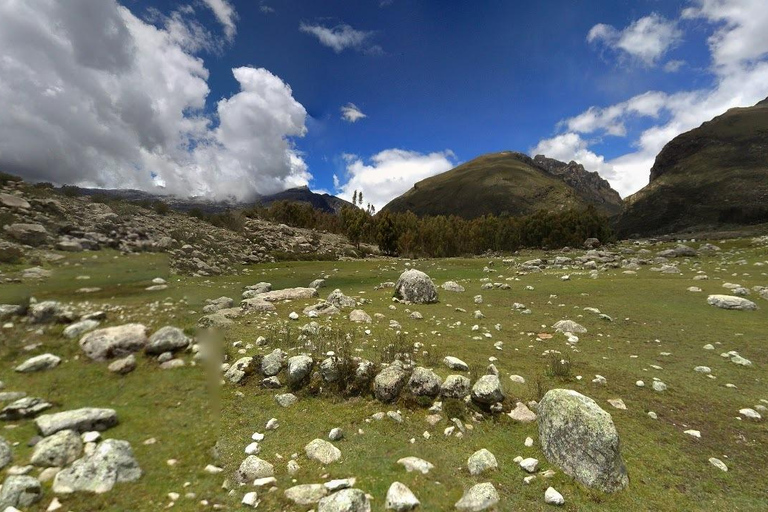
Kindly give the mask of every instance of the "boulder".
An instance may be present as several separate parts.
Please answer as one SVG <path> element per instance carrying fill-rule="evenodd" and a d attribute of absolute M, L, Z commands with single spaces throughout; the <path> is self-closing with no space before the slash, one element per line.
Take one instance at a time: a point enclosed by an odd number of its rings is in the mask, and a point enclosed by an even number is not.
<path fill-rule="evenodd" d="M 465 288 L 459 284 L 453 281 L 446 281 L 442 286 L 443 289 L 447 291 L 454 292 L 464 292 Z"/>
<path fill-rule="evenodd" d="M 19 209 L 29 209 L 30 205 L 28 201 L 21 197 L 5 193 L 0 193 L 0 205 L 4 206 L 8 208 Z"/>
<path fill-rule="evenodd" d="M 275 349 L 269 354 L 263 357 L 261 364 L 261 371 L 265 377 L 269 377 L 277 375 L 282 369 L 286 357 L 286 353 L 279 349 Z"/>
<path fill-rule="evenodd" d="M 356 300 L 343 294 L 340 289 L 336 289 L 328 295 L 327 302 L 335 307 L 340 310 L 347 308 L 354 308 L 357 304 Z"/>
<path fill-rule="evenodd" d="M 0 470 L 4 469 L 7 466 L 12 462 L 13 456 L 11 446 L 4 438 L 0 437 Z"/>
<path fill-rule="evenodd" d="M 141 351 L 147 345 L 146 327 L 141 324 L 135 323 L 100 329 L 91 332 L 83 336 L 80 340 L 79 345 L 88 357 L 94 360 L 103 361 L 118 357 L 123 357 L 131 353 Z"/>
<path fill-rule="evenodd" d="M 349 320 L 356 323 L 371 323 L 372 321 L 371 317 L 364 311 L 360 309 L 356 309 L 349 313 Z"/>
<path fill-rule="evenodd" d="M 111 372 L 123 375 L 127 374 L 135 370 L 137 364 L 135 356 L 131 354 L 123 358 L 118 359 L 109 364 L 108 369 Z"/>
<path fill-rule="evenodd" d="M 30 373 L 47 370 L 54 368 L 60 364 L 61 358 L 52 354 L 46 353 L 31 358 L 25 361 L 14 369 L 16 372 L 25 373 Z"/>
<path fill-rule="evenodd" d="M 557 331 L 565 333 L 567 332 L 575 334 L 586 333 L 587 329 L 575 322 L 571 320 L 562 320 L 555 323 L 552 327 Z"/>
<path fill-rule="evenodd" d="M 148 344 L 145 349 L 146 354 L 157 355 L 166 352 L 172 352 L 184 349 L 188 347 L 191 341 L 189 337 L 179 328 L 171 326 L 165 326 L 158 330 L 149 337 Z"/>
<path fill-rule="evenodd" d="M 461 499 L 455 504 L 455 508 L 460 511 L 477 512 L 493 507 L 500 501 L 499 495 L 492 483 L 487 482 L 474 485 L 465 492 Z"/>
<path fill-rule="evenodd" d="M 7 236 L 24 244 L 32 246 L 39 246 L 45 243 L 48 238 L 48 234 L 44 226 L 40 224 L 32 224 L 16 223 L 14 224 L 6 225 L 4 229 Z"/>
<path fill-rule="evenodd" d="M 253 372 L 253 357 L 242 357 L 229 367 L 224 375 L 224 379 L 234 384 L 240 383 L 244 378 Z"/>
<path fill-rule="evenodd" d="M 753 302 L 742 297 L 725 295 L 710 295 L 707 300 L 707 303 L 711 305 L 722 309 L 746 311 L 752 311 L 757 309 L 757 305 Z"/>
<path fill-rule="evenodd" d="M 321 499 L 318 503 L 317 512 L 370 512 L 371 508 L 370 503 L 365 493 L 358 489 L 350 488 L 352 489 L 343 489 L 328 496 Z"/>
<path fill-rule="evenodd" d="M 318 296 L 317 290 L 313 288 L 304 288 L 298 287 L 296 288 L 291 288 L 280 290 L 275 290 L 261 293 L 255 298 L 268 302 L 275 302 L 291 300 L 303 300 L 313 298 Z"/>
<path fill-rule="evenodd" d="M 342 456 L 341 451 L 329 442 L 319 438 L 313 440 L 305 446 L 305 452 L 307 457 L 317 461 L 324 465 L 330 464 L 339 460 Z"/>
<path fill-rule="evenodd" d="M 41 500 L 42 496 L 42 490 L 40 481 L 30 476 L 22 475 L 13 475 L 7 477 L 3 483 L 0 493 L 0 510 L 6 511 L 10 507 L 19 507 L 26 508 Z"/>
<path fill-rule="evenodd" d="M 491 405 L 503 401 L 504 395 L 499 378 L 495 375 L 484 375 L 476 381 L 472 389 L 472 400 L 480 404 Z"/>
<path fill-rule="evenodd" d="M 394 510 L 398 512 L 403 512 L 412 510 L 420 505 L 419 501 L 407 486 L 399 482 L 393 482 L 386 493 L 385 506 L 386 510 Z"/>
<path fill-rule="evenodd" d="M 284 492 L 285 497 L 297 505 L 313 505 L 328 494 L 328 491 L 324 485 L 320 484 L 305 484 L 293 486 L 287 489 Z"/>
<path fill-rule="evenodd" d="M 468 365 L 463 361 L 455 357 L 451 356 L 446 356 L 443 361 L 450 369 L 460 371 L 468 371 L 469 369 Z"/>
<path fill-rule="evenodd" d="M 90 331 L 98 327 L 100 323 L 98 320 L 88 319 L 90 320 L 82 320 L 67 326 L 63 331 L 64 338 L 72 339 L 77 338 Z"/>
<path fill-rule="evenodd" d="M 313 360 L 310 356 L 304 355 L 297 355 L 299 356 L 294 356 L 288 359 L 287 371 L 288 375 L 287 381 L 289 386 L 294 386 L 304 381 L 310 374 L 313 364 Z"/>
<path fill-rule="evenodd" d="M 418 304 L 434 303 L 438 301 L 438 296 L 436 288 L 434 284 L 427 274 L 415 269 L 411 269 L 404 272 L 395 284 L 394 296 L 405 301 Z"/>
<path fill-rule="evenodd" d="M 81 455 L 83 448 L 83 443 L 80 435 L 76 432 L 72 430 L 63 430 L 43 439 L 35 445 L 33 453 L 30 460 L 31 464 L 42 467 L 63 467 L 68 465 L 75 461 Z"/>
<path fill-rule="evenodd" d="M 46 437 L 63 430 L 74 430 L 80 433 L 91 431 L 103 431 L 115 426 L 118 422 L 117 413 L 112 409 L 83 408 L 51 414 L 42 415 L 34 420 L 40 433 Z"/>
<path fill-rule="evenodd" d="M 374 379 L 374 394 L 377 399 L 383 402 L 391 402 L 397 398 L 406 382 L 408 375 L 398 364 L 393 364 L 381 371 Z"/>
<path fill-rule="evenodd" d="M 476 476 L 492 469 L 498 469 L 498 464 L 494 455 L 488 449 L 480 449 L 467 459 L 467 467 L 471 475 Z"/>
<path fill-rule="evenodd" d="M 423 367 L 418 367 L 414 369 L 408 382 L 408 386 L 412 394 L 418 396 L 436 397 L 441 391 L 441 378 L 431 370 Z"/>
<path fill-rule="evenodd" d="M 40 398 L 34 397 L 23 397 L 4 407 L 0 413 L 0 420 L 7 421 L 14 421 L 33 417 L 42 412 L 52 407 L 52 404 Z"/>
<path fill-rule="evenodd" d="M 249 455 L 242 462 L 235 474 L 235 480 L 240 483 L 252 484 L 254 480 L 261 478 L 272 477 L 274 474 L 274 469 L 272 464 L 254 455 Z"/>
<path fill-rule="evenodd" d="M 450 398 L 462 399 L 470 394 L 471 388 L 471 382 L 469 378 L 461 375 L 449 375 L 442 384 L 441 389 L 441 393 L 443 397 Z"/>
<path fill-rule="evenodd" d="M 595 401 L 573 390 L 561 389 L 554 389 L 547 392 L 538 405 L 538 428 L 541 447 L 548 460 L 584 485 L 606 492 L 615 492 L 626 488 L 629 482 L 625 465 L 621 456 L 619 437 L 610 414 L 600 408 Z"/>
<path fill-rule="evenodd" d="M 138 481 L 142 475 L 142 471 L 134 456 L 130 443 L 123 440 L 109 439 L 102 442 L 88 455 L 75 461 L 72 465 L 59 472 L 54 479 L 53 490 L 57 493 L 69 493 L 83 491 L 98 493 L 104 493 L 110 491 L 116 483 Z"/>

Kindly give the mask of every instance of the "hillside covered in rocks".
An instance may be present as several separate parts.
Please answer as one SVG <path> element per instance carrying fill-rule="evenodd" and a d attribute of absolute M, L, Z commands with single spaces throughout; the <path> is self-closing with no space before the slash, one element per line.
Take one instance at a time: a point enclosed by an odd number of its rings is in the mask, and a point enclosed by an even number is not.
<path fill-rule="evenodd" d="M 219 227 L 195 217 L 171 211 L 160 212 L 125 201 L 97 202 L 94 197 L 72 197 L 55 193 L 49 188 L 32 185 L 6 176 L 0 183 L 0 261 L 11 262 L 23 259 L 34 264 L 59 257 L 49 251 L 80 252 L 111 248 L 125 253 L 148 252 L 162 252 L 170 254 L 170 265 L 174 272 L 198 275 L 215 275 L 234 272 L 237 265 L 269 262 L 277 259 L 337 259 L 343 255 L 355 255 L 354 248 L 343 236 L 279 225 L 229 212 L 222 215 L 231 226 Z"/>

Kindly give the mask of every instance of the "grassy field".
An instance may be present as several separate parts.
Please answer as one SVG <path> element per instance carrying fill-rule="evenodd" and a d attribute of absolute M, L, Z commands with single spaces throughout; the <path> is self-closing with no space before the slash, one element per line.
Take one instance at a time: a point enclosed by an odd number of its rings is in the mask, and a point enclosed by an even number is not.
<path fill-rule="evenodd" d="M 254 377 L 241 386 L 225 385 L 213 396 L 201 365 L 166 371 L 141 355 L 137 371 L 122 378 L 109 373 L 105 365 L 82 358 L 76 340 L 64 340 L 59 326 L 40 331 L 22 324 L 2 331 L 1 378 L 7 391 L 22 391 L 51 400 L 58 410 L 87 406 L 115 407 L 121 423 L 104 436 L 129 440 L 146 475 L 136 484 L 123 484 L 103 496 L 79 495 L 59 497 L 67 510 L 156 510 L 169 504 L 168 492 L 181 493 L 174 510 L 202 510 L 201 499 L 238 511 L 245 486 L 229 494 L 220 487 L 225 477 L 238 466 L 254 432 L 266 433 L 259 456 L 274 464 L 279 492 L 258 491 L 262 510 L 308 510 L 290 505 L 281 492 L 292 485 L 355 476 L 358 487 L 373 496 L 373 510 L 382 510 L 388 485 L 397 480 L 407 485 L 421 501 L 421 510 L 450 510 L 466 488 L 478 482 L 492 481 L 503 498 L 497 510 L 547 510 L 542 493 L 551 484 L 566 498 L 565 510 L 766 510 L 768 506 L 768 423 L 739 420 L 739 409 L 766 403 L 768 302 L 751 295 L 761 308 L 754 312 L 723 311 L 705 304 L 708 293 L 723 293 L 726 280 L 746 286 L 768 285 L 766 268 L 754 264 L 768 261 L 768 251 L 740 241 L 721 244 L 724 254 L 680 261 L 681 275 L 663 275 L 644 267 L 631 276 L 618 269 L 599 273 L 597 280 L 580 270 L 554 270 L 519 276 L 496 258 L 493 273 L 482 272 L 489 259 L 428 260 L 409 263 L 429 274 L 438 285 L 453 279 L 467 288 L 465 293 L 440 292 L 439 304 L 391 307 L 391 289 L 373 290 L 378 283 L 395 280 L 406 267 L 403 260 L 281 263 L 248 267 L 241 275 L 200 278 L 169 276 L 163 255 L 122 256 L 109 252 L 69 256 L 51 267 L 54 276 L 37 284 L 0 285 L 0 303 L 19 301 L 28 296 L 72 302 L 87 310 L 109 307 L 107 326 L 140 320 L 153 329 L 169 324 L 193 330 L 205 300 L 225 295 L 237 299 L 245 285 L 268 280 L 275 289 L 306 285 L 317 277 L 329 275 L 321 298 L 335 288 L 369 302 L 361 306 L 368 314 L 382 313 L 386 317 L 364 326 L 349 322 L 344 315 L 317 321 L 354 335 L 356 353 L 377 362 L 395 335 L 389 320 L 397 320 L 408 343 L 423 343 L 413 356 L 417 362 L 431 365 L 442 378 L 452 373 L 439 362 L 448 354 L 468 362 L 473 376 L 482 375 L 493 356 L 509 402 L 535 400 L 547 389 L 566 386 L 592 397 L 614 417 L 630 479 L 629 489 L 611 496 L 584 488 L 558 470 L 553 479 L 538 478 L 528 485 L 523 484 L 524 472 L 512 461 L 518 455 L 540 459 L 540 470 L 551 469 L 538 446 L 524 447 L 527 435 L 537 440 L 536 424 L 519 425 L 503 415 L 472 422 L 470 410 L 453 409 L 472 427 L 462 438 L 443 436 L 447 418 L 432 427 L 425 421 L 427 409 L 410 400 L 384 405 L 368 396 L 346 399 L 328 392 L 315 396 L 300 390 L 298 404 L 285 409 L 272 398 L 284 390 L 264 390 Z M 274 330 L 315 300 L 280 304 L 277 314 L 244 316 L 224 335 L 230 360 L 242 357 L 232 343 L 253 344 L 259 335 L 269 338 L 266 347 L 246 349 L 247 355 L 265 354 L 287 342 Z M 305 457 L 303 447 L 314 438 L 325 438 L 331 428 L 342 427 L 346 437 L 336 444 L 343 453 L 341 461 L 324 468 Z M 50 351 L 66 359 L 60 367 L 44 373 L 21 375 L 10 370 L 28 356 Z M 13 463 L 25 465 L 31 451 L 26 445 L 35 432 L 32 421 L 21 421 L 1 434 L 16 445 Z M 472 478 L 466 468 L 466 459 L 479 448 L 488 448 L 499 461 L 499 471 Z M 571 357 L 572 375 L 563 379 L 547 375 L 546 350 L 557 350 Z M 566 317 L 589 329 L 573 347 L 550 326 Z M 408 473 L 395 461 L 404 456 L 418 456 L 436 465 L 430 474 Z M 754 363 L 752 368 L 739 367 L 718 355 L 733 349 Z M 401 410 L 403 422 L 370 420 L 374 412 Z M 155 293 L 143 290 L 155 276 L 169 279 L 169 289 Z M 511 290 L 480 290 L 485 278 L 510 284 Z M 292 454 L 298 454 L 299 472 L 290 476 L 285 467 Z M 708 464 L 709 457 L 721 458 L 729 467 L 727 474 Z M 209 475 L 202 470 L 209 462 L 226 468 L 222 475 Z M 670 387 L 661 394 L 649 388 L 655 376 Z M 45 498 L 34 510 L 44 510 L 54 496 L 46 483 Z M 282 425 L 275 431 L 264 432 L 265 423 L 274 416 Z M 621 397 L 628 410 L 613 409 L 606 401 Z M 583 308 L 593 306 L 614 319 L 606 321 Z M 711 366 L 713 379 L 692 370 L 699 365 Z M 102 288 L 101 292 L 85 295 L 75 292 L 85 286 Z M 531 315 L 512 310 L 515 302 L 526 304 Z M 524 386 L 508 380 L 512 373 L 525 377 Z M 528 253 L 515 256 L 517 262 L 544 255 Z M 591 383 L 597 373 L 607 378 L 607 385 Z M 683 433 L 689 429 L 701 430 L 701 440 Z M 310 319 L 289 323 L 294 333 Z M 698 271 L 707 274 L 710 280 L 692 281 Z M 410 311 L 422 312 L 424 320 L 411 320 Z M 218 439 L 220 460 L 210 453 Z M 687 292 L 689 286 L 701 286 L 703 293 Z M 472 314 L 479 309 L 486 317 L 477 321 Z M 472 300 L 478 293 L 485 299 L 478 306 Z M 38 343 L 43 345 L 26 352 L 22 347 Z M 540 333 L 555 334 L 551 339 L 540 339 Z M 701 348 L 711 342 L 714 352 Z"/>

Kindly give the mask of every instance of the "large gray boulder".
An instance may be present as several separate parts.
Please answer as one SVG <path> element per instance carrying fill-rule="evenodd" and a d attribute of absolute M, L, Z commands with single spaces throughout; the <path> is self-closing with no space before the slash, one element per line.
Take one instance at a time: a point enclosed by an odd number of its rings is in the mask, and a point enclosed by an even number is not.
<path fill-rule="evenodd" d="M 554 389 L 547 392 L 538 405 L 538 425 L 540 444 L 547 459 L 584 485 L 606 492 L 614 492 L 624 489 L 629 483 L 626 467 L 621 456 L 619 437 L 610 415 L 593 400 L 573 390 L 561 389 Z"/>
<path fill-rule="evenodd" d="M 143 324 L 133 323 L 119 326 L 100 329 L 90 332 L 80 339 L 79 345 L 88 357 L 94 360 L 101 361 L 119 357 L 123 357 L 131 353 L 141 351 L 147 344 L 146 328 Z"/>
<path fill-rule="evenodd" d="M 44 244 L 48 238 L 48 234 L 44 226 L 40 224 L 32 224 L 16 223 L 3 227 L 7 236 L 24 244 L 32 246 L 38 246 Z"/>
<path fill-rule="evenodd" d="M 415 269 L 411 269 L 404 272 L 395 284 L 394 296 L 402 300 L 417 304 L 434 303 L 438 301 L 438 297 L 437 290 L 434 284 L 427 274 Z"/>
<path fill-rule="evenodd" d="M 282 369 L 286 357 L 286 353 L 279 349 L 275 349 L 269 354 L 263 357 L 261 364 L 261 370 L 264 376 L 269 377 L 277 375 Z"/>
<path fill-rule="evenodd" d="M 393 364 L 380 372 L 374 379 L 374 394 L 377 399 L 383 402 L 391 402 L 397 398 L 406 382 L 408 375 L 399 365 Z"/>
<path fill-rule="evenodd" d="M 149 337 L 148 344 L 145 349 L 146 354 L 157 355 L 167 352 L 172 352 L 184 349 L 188 347 L 191 340 L 181 329 L 171 326 L 165 326 L 158 330 Z"/>
<path fill-rule="evenodd" d="M 499 495 L 492 483 L 486 482 L 477 484 L 467 490 L 459 501 L 455 504 L 455 508 L 460 511 L 473 512 L 477 512 L 488 509 L 499 503 L 500 499 Z"/>
<path fill-rule="evenodd" d="M 329 442 L 319 438 L 313 440 L 305 446 L 305 452 L 307 457 L 317 461 L 324 465 L 330 464 L 339 460 L 342 456 L 341 451 Z"/>
<path fill-rule="evenodd" d="M 471 393 L 471 383 L 470 379 L 462 375 L 449 375 L 441 385 L 441 393 L 443 397 L 450 398 L 462 399 Z"/>
<path fill-rule="evenodd" d="M 33 465 L 43 467 L 63 467 L 68 465 L 75 461 L 80 455 L 83 449 L 83 443 L 80 435 L 76 432 L 72 430 L 63 430 L 43 439 L 35 445 L 33 453 L 30 461 Z"/>
<path fill-rule="evenodd" d="M 757 305 L 753 302 L 742 297 L 725 295 L 710 295 L 707 300 L 708 304 L 722 309 L 748 311 L 752 311 L 757 309 Z"/>
<path fill-rule="evenodd" d="M 440 377 L 431 370 L 423 367 L 417 367 L 414 370 L 408 382 L 408 386 L 412 394 L 418 396 L 436 397 L 440 392 L 442 383 Z"/>
<path fill-rule="evenodd" d="M 336 289 L 328 295 L 326 301 L 338 309 L 353 308 L 357 305 L 356 300 L 343 294 L 340 289 Z"/>
<path fill-rule="evenodd" d="M 92 453 L 83 458 L 77 460 L 69 467 L 64 469 L 57 474 L 54 480 L 53 489 L 55 493 L 70 493 L 80 491 L 103 493 L 110 491 L 116 483 L 129 482 L 136 482 L 142 475 L 142 471 L 134 456 L 130 443 L 123 440 L 109 439 L 100 443 Z"/>
<path fill-rule="evenodd" d="M 307 355 L 297 355 L 299 356 L 294 356 L 288 359 L 287 371 L 288 375 L 287 381 L 289 385 L 293 386 L 298 384 L 305 380 L 310 374 L 313 364 L 313 359 Z"/>
<path fill-rule="evenodd" d="M 32 373 L 51 369 L 59 365 L 62 359 L 55 355 L 49 353 L 45 353 L 31 358 L 18 365 L 14 370 L 21 373 Z"/>
<path fill-rule="evenodd" d="M 22 197 L 4 193 L 0 193 L 0 205 L 10 208 L 14 208 L 27 209 L 31 207 L 28 201 L 27 201 Z"/>
<path fill-rule="evenodd" d="M 103 431 L 115 426 L 118 422 L 116 411 L 112 409 L 86 408 L 79 409 L 50 414 L 42 415 L 34 420 L 40 433 L 46 437 L 63 430 L 74 430 L 80 433 L 91 431 Z"/>
<path fill-rule="evenodd" d="M 224 379 L 234 384 L 240 383 L 243 379 L 254 371 L 253 357 L 246 356 L 239 359 L 227 369 L 224 375 Z"/>
<path fill-rule="evenodd" d="M 38 397 L 24 397 L 16 400 L 3 408 L 0 412 L 0 420 L 7 421 L 14 421 L 33 417 L 42 412 L 52 407 L 52 404 Z"/>
<path fill-rule="evenodd" d="M 370 503 L 364 492 L 358 489 L 343 489 L 322 499 L 318 503 L 317 512 L 370 512 L 371 508 Z"/>
<path fill-rule="evenodd" d="M 254 455 L 249 455 L 242 462 L 235 474 L 235 478 L 237 482 L 251 484 L 255 479 L 270 477 L 274 475 L 274 468 L 272 464 Z"/>
<path fill-rule="evenodd" d="M 8 476 L 3 483 L 0 493 L 0 510 L 5 510 L 9 507 L 20 507 L 25 508 L 30 506 L 39 501 L 42 497 L 42 492 L 41 483 L 36 479 L 30 476 L 22 475 L 16 476 Z"/>
<path fill-rule="evenodd" d="M 504 395 L 499 378 L 495 375 L 484 375 L 476 381 L 472 389 L 472 400 L 480 404 L 491 405 L 503 401 Z"/>

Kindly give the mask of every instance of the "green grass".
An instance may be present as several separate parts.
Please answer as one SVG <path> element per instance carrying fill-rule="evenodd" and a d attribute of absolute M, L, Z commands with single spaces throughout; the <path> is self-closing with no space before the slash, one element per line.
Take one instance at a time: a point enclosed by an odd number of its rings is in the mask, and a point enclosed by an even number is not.
<path fill-rule="evenodd" d="M 427 410 L 407 400 L 385 406 L 366 396 L 347 400 L 327 393 L 315 397 L 301 390 L 299 403 L 288 409 L 279 408 L 272 397 L 277 391 L 261 390 L 255 377 L 242 386 L 224 385 L 220 391 L 220 429 L 201 366 L 163 372 L 142 355 L 137 372 L 121 378 L 108 373 L 105 364 L 79 359 L 77 341 L 65 341 L 54 327 L 41 336 L 21 325 L 4 333 L 1 375 L 7 390 L 20 390 L 55 401 L 58 410 L 90 405 L 115 407 L 122 423 L 104 436 L 130 440 L 145 474 L 139 483 L 122 485 L 104 496 L 75 495 L 61 499 L 71 510 L 156 510 L 168 503 L 167 492 L 182 493 L 175 510 L 198 510 L 202 498 L 237 509 L 245 487 L 228 496 L 220 487 L 224 477 L 204 474 L 205 464 L 220 463 L 229 473 L 238 467 L 253 432 L 263 432 L 266 421 L 275 416 L 281 423 L 279 430 L 266 433 L 259 456 L 275 464 L 279 492 L 259 491 L 262 510 L 307 510 L 287 503 L 281 492 L 292 485 L 355 476 L 359 487 L 374 496 L 373 509 L 381 511 L 388 486 L 394 481 L 406 483 L 422 502 L 421 510 L 450 510 L 465 489 L 477 482 L 492 481 L 503 498 L 498 510 L 547 510 L 542 493 L 551 484 L 567 499 L 563 510 L 765 510 L 768 485 L 763 473 L 768 465 L 768 429 L 765 422 L 737 421 L 738 410 L 768 400 L 766 386 L 768 302 L 752 297 L 762 308 L 750 313 L 717 310 L 705 304 L 707 293 L 722 293 L 724 280 L 748 286 L 768 285 L 765 268 L 752 265 L 768 260 L 767 251 L 736 242 L 721 245 L 734 252 L 725 266 L 719 257 L 703 257 L 681 265 L 684 275 L 660 275 L 645 267 L 632 276 L 615 269 L 590 280 L 588 274 L 569 270 L 519 276 L 496 259 L 496 274 L 482 273 L 488 259 L 455 259 L 412 262 L 440 284 L 450 279 L 465 285 L 466 293 L 440 292 L 440 304 L 407 307 L 399 304 L 391 311 L 391 289 L 373 290 L 381 282 L 394 281 L 405 267 L 403 261 L 286 262 L 248 267 L 240 275 L 203 278 L 168 276 L 166 257 L 155 255 L 117 256 L 110 252 L 70 256 L 53 267 L 53 278 L 35 285 L 2 285 L 0 304 L 31 292 L 35 297 L 121 306 L 107 324 L 144 320 L 153 329 L 169 323 L 190 329 L 195 324 L 205 299 L 226 295 L 237 299 L 244 285 L 268 280 L 277 288 L 305 285 L 325 273 L 330 276 L 322 298 L 335 289 L 372 301 L 362 309 L 387 316 L 368 326 L 356 326 L 340 316 L 319 323 L 355 333 L 357 353 L 376 361 L 384 346 L 394 335 L 388 320 L 398 320 L 409 342 L 422 342 L 432 361 L 450 354 L 464 359 L 479 376 L 495 355 L 509 403 L 537 398 L 536 380 L 546 389 L 568 386 L 593 398 L 614 417 L 630 477 L 629 489 L 611 496 L 586 489 L 559 471 L 550 482 L 539 477 L 531 485 L 523 485 L 524 472 L 511 460 L 518 455 L 537 457 L 543 469 L 551 468 L 536 444 L 530 449 L 522 445 L 527 435 L 537 439 L 536 425 L 517 425 L 505 416 L 484 419 L 461 439 L 443 437 L 446 419 L 431 428 L 425 421 Z M 241 356 L 231 342 L 251 343 L 315 300 L 278 305 L 278 315 L 242 317 L 225 335 L 231 360 Z M 343 461 L 323 468 L 304 457 L 303 447 L 315 437 L 325 438 L 332 427 L 341 427 L 347 436 L 338 443 Z M 50 351 L 66 358 L 62 366 L 47 373 L 18 375 L 9 370 L 30 355 Z M 572 318 L 589 329 L 572 351 L 558 333 L 550 340 L 536 341 L 536 333 L 552 333 L 551 324 L 563 318 Z M 469 476 L 465 460 L 480 447 L 494 452 L 501 470 L 479 477 Z M 574 378 L 565 381 L 547 375 L 547 358 L 541 354 L 551 348 L 570 355 Z M 24 464 L 30 452 L 25 443 L 36 433 L 29 420 L 1 435 L 20 445 L 14 448 L 15 463 Z M 395 461 L 413 454 L 436 465 L 429 475 L 407 473 Z M 755 368 L 741 368 L 718 356 L 732 349 L 753 361 Z M 367 421 L 374 412 L 400 409 L 405 422 Z M 512 290 L 480 290 L 481 278 L 510 283 Z M 168 291 L 144 292 L 151 278 L 170 278 Z M 295 452 L 302 470 L 292 478 L 286 473 L 286 463 Z M 102 286 L 104 293 L 84 296 L 74 293 L 81 286 Z M 711 456 L 724 460 L 731 470 L 724 474 L 707 463 Z M 650 389 L 652 377 L 660 377 L 670 388 L 663 394 Z M 267 353 L 280 343 L 272 339 L 266 347 L 247 350 L 249 356 Z M 697 364 L 711 366 L 715 380 L 692 371 Z M 609 323 L 582 308 L 595 306 L 614 319 Z M 532 311 L 531 316 L 512 311 L 513 302 L 525 303 Z M 622 397 L 628 410 L 613 409 L 605 400 Z M 217 463 L 209 452 L 219 438 L 221 458 Z M 709 275 L 710 281 L 691 281 L 696 269 Z M 702 432 L 700 441 L 682 433 L 689 427 Z M 591 383 L 596 373 L 607 377 L 606 387 Z M 28 354 L 19 347 L 37 342 L 44 345 Z M 511 373 L 526 377 L 526 386 L 509 381 Z M 425 320 L 410 320 L 408 311 L 421 311 Z M 439 363 L 435 369 L 442 378 L 452 372 Z M 48 491 L 37 510 L 44 510 L 53 495 Z M 533 252 L 516 256 L 519 261 L 543 255 Z M 472 303 L 476 293 L 485 297 L 482 306 Z M 147 447 L 141 442 L 154 436 L 159 443 Z M 703 294 L 685 291 L 693 285 L 703 288 Z M 481 321 L 472 317 L 477 308 L 486 315 Z M 716 345 L 715 352 L 701 349 L 707 342 Z M 290 323 L 294 332 L 308 320 Z M 182 497 L 187 491 L 197 493 L 193 501 Z M 91 275 L 91 280 L 75 281 L 76 275 Z M 473 339 L 487 330 L 493 338 Z M 165 463 L 172 457 L 180 462 L 172 468 Z M 655 411 L 660 419 L 652 421 L 646 412 Z M 503 351 L 492 348 L 496 341 L 503 341 Z M 571 273 L 571 281 L 560 281 L 563 273 Z M 645 389 L 634 386 L 640 378 L 646 382 Z"/>

